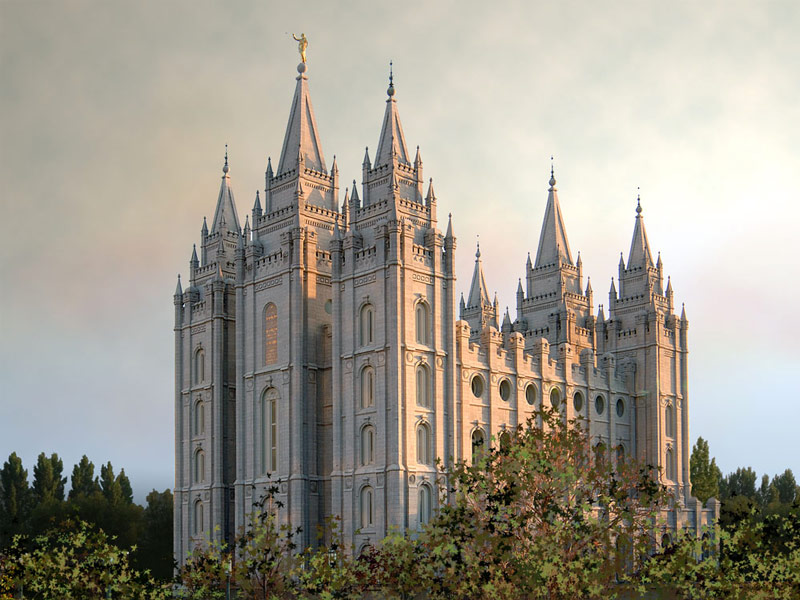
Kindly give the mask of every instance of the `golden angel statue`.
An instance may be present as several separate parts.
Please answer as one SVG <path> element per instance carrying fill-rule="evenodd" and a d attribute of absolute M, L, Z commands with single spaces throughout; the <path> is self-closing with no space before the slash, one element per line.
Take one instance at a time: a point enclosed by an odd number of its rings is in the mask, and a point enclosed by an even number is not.
<path fill-rule="evenodd" d="M 303 32 L 299 38 L 294 34 L 292 34 L 293 39 L 298 42 L 298 50 L 301 56 L 302 63 L 306 63 L 306 51 L 308 44 L 307 38 Z"/>

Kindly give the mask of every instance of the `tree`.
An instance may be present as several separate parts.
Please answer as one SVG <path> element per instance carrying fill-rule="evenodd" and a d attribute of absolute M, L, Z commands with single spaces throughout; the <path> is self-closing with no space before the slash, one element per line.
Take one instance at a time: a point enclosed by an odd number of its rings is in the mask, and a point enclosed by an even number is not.
<path fill-rule="evenodd" d="M 697 441 L 692 451 L 690 459 L 690 469 L 692 485 L 692 494 L 704 503 L 711 497 L 719 498 L 720 494 L 719 486 L 721 477 L 721 473 L 716 464 L 715 459 L 709 459 L 709 447 L 707 442 L 702 437 L 698 437 Z"/>
<path fill-rule="evenodd" d="M 103 495 L 110 504 L 115 505 L 121 504 L 123 499 L 123 492 L 118 478 L 114 475 L 114 471 L 110 461 L 105 465 L 101 465 L 100 486 Z"/>
<path fill-rule="evenodd" d="M 557 411 L 547 410 L 535 414 L 542 424 L 538 427 L 534 420 L 514 430 L 509 443 L 490 448 L 472 465 L 461 462 L 441 478 L 447 488 L 439 515 L 424 527 L 416 540 L 410 539 L 411 549 L 396 540 L 375 550 L 379 563 L 401 565 L 413 569 L 413 582 L 406 578 L 402 587 L 427 590 L 430 598 L 606 598 L 621 593 L 631 581 L 633 566 L 654 545 L 653 532 L 667 503 L 668 491 L 658 483 L 654 468 L 629 459 L 616 461 L 601 451 L 596 453 L 580 421 L 566 422 Z M 379 585 L 382 593 L 395 597 L 400 573 L 395 567 Z M 380 557 L 391 551 L 391 561 Z"/>
<path fill-rule="evenodd" d="M 152 491 L 146 496 L 147 504 L 143 515 L 141 532 L 134 557 L 136 564 L 140 569 L 149 570 L 153 577 L 158 580 L 171 580 L 173 573 L 173 542 L 172 538 L 173 524 L 173 497 L 172 492 L 168 489 L 163 492 Z"/>
<path fill-rule="evenodd" d="M 132 487 L 129 480 L 123 467 L 117 477 L 117 483 L 119 484 L 122 496 L 122 501 L 127 504 L 133 503 L 133 494 Z"/>
<path fill-rule="evenodd" d="M 41 504 L 59 501 L 64 501 L 64 491 L 67 478 L 62 476 L 63 468 L 63 461 L 54 452 L 49 459 L 43 451 L 38 457 L 37 463 L 34 467 L 34 475 L 32 487 L 32 492 L 35 504 Z"/>
<path fill-rule="evenodd" d="M 9 457 L 0 471 L 0 547 L 10 540 L 12 536 L 25 530 L 31 507 L 30 498 L 30 492 L 27 479 L 28 473 L 23 467 L 21 460 L 14 451 Z"/>
<path fill-rule="evenodd" d="M 721 500 L 737 496 L 743 496 L 752 500 L 756 500 L 756 491 L 755 484 L 757 477 L 756 473 L 751 467 L 743 468 L 739 467 L 736 471 L 725 476 L 720 482 Z"/>
<path fill-rule="evenodd" d="M 790 504 L 795 500 L 797 491 L 797 483 L 791 469 L 786 469 L 783 473 L 774 477 L 772 483 L 777 492 L 778 501 L 784 504 Z"/>
<path fill-rule="evenodd" d="M 69 499 L 71 500 L 80 496 L 90 496 L 95 492 L 101 490 L 98 481 L 94 474 L 94 465 L 84 454 L 79 463 L 74 466 L 71 478 L 71 489 L 69 493 Z"/>

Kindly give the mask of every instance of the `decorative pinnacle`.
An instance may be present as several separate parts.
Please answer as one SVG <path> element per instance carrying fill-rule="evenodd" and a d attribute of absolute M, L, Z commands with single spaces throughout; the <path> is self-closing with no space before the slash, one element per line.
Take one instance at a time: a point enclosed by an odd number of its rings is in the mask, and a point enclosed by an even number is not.
<path fill-rule="evenodd" d="M 550 187 L 548 191 L 555 191 L 555 187 L 556 181 L 554 177 L 554 175 L 553 156 L 551 154 L 551 176 L 549 182 Z"/>
<path fill-rule="evenodd" d="M 476 258 L 480 259 L 479 258 L 481 257 L 479 241 L 479 236 L 480 235 L 476 236 L 478 238 L 476 242 Z"/>
<path fill-rule="evenodd" d="M 640 195 L 639 191 L 640 189 L 637 185 L 637 206 L 636 210 L 637 216 L 641 214 L 642 210 L 640 203 Z"/>
<path fill-rule="evenodd" d="M 228 157 L 228 146 L 229 145 L 225 144 L 225 160 L 223 168 L 223 173 L 227 174 L 229 172 Z"/>

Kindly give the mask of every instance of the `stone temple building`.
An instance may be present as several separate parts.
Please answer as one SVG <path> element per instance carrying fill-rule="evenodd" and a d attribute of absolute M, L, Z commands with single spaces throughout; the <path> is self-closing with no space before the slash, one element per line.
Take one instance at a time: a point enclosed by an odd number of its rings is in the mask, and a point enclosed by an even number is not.
<path fill-rule="evenodd" d="M 560 407 L 568 418 L 586 418 L 590 436 L 617 456 L 630 455 L 662 467 L 663 480 L 677 495 L 676 509 L 669 514 L 671 528 L 699 528 L 717 514 L 716 500 L 704 507 L 690 493 L 687 317 L 675 314 L 672 287 L 650 249 L 640 205 L 636 207 L 630 251 L 610 289 L 608 307 L 596 311 L 591 284 L 569 246 L 554 177 L 551 172 L 538 248 L 516 290 L 516 316 L 501 315 L 487 292 L 479 249 L 467 298 L 456 298 L 455 255 L 457 246 L 451 219 L 441 228 L 433 184 L 425 182 L 419 149 L 411 155 L 403 133 L 394 86 L 390 83 L 377 148 L 363 157 L 361 190 L 354 184 L 341 200 L 338 164 L 326 164 L 311 102 L 305 63 L 301 63 L 278 164 L 267 163 L 263 196 L 258 192 L 243 227 L 236 207 L 227 155 L 211 225 L 204 218 L 199 247 L 191 252 L 188 286 L 175 289 L 175 461 L 174 549 L 178 560 L 207 539 L 231 541 L 268 485 L 277 481 L 281 519 L 301 528 L 300 546 L 314 544 L 317 525 L 330 515 L 340 515 L 345 540 L 359 549 L 382 538 L 391 527 L 416 528 L 438 510 L 435 458 L 447 465 L 501 439 L 505 431 L 525 422 L 541 403 Z"/>

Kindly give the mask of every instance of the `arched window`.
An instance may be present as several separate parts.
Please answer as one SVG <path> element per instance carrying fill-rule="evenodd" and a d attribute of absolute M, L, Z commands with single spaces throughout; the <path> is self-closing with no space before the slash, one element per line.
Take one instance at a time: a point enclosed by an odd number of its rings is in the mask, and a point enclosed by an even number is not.
<path fill-rule="evenodd" d="M 201 483 L 205 482 L 205 455 L 203 449 L 198 449 L 195 454 L 194 469 L 194 479 L 195 483 Z"/>
<path fill-rule="evenodd" d="M 371 464 L 374 462 L 374 453 L 375 431 L 371 425 L 364 426 L 361 431 L 361 465 L 363 466 Z"/>
<path fill-rule="evenodd" d="M 675 468 L 674 451 L 669 447 L 666 452 L 666 466 L 665 464 L 666 478 L 669 480 L 675 481 L 676 477 Z"/>
<path fill-rule="evenodd" d="M 674 432 L 673 409 L 672 405 L 668 405 L 665 409 L 665 432 L 668 437 L 674 437 Z"/>
<path fill-rule="evenodd" d="M 527 403 L 532 406 L 536 403 L 536 388 L 533 384 L 529 384 L 526 388 L 525 395 Z"/>
<path fill-rule="evenodd" d="M 193 527 L 193 531 L 194 535 L 202 535 L 205 529 L 204 516 L 204 506 L 202 501 L 199 499 L 194 503 Z"/>
<path fill-rule="evenodd" d="M 431 462 L 430 430 L 427 424 L 421 423 L 417 429 L 417 462 L 420 464 L 430 464 Z"/>
<path fill-rule="evenodd" d="M 503 379 L 500 383 L 499 388 L 499 392 L 502 400 L 506 402 L 510 400 L 511 396 L 512 387 L 510 381 L 507 379 Z"/>
<path fill-rule="evenodd" d="M 597 396 L 595 400 L 595 410 L 597 415 L 602 415 L 605 409 L 605 399 L 601 396 Z"/>
<path fill-rule="evenodd" d="M 194 435 L 202 435 L 205 431 L 205 418 L 204 403 L 199 398 L 194 405 Z"/>
<path fill-rule="evenodd" d="M 501 451 L 507 450 L 511 445 L 511 434 L 507 431 L 503 431 L 499 437 L 499 442 Z"/>
<path fill-rule="evenodd" d="M 264 324 L 265 355 L 264 365 L 276 363 L 278 355 L 278 326 L 277 309 L 276 305 L 272 303 L 268 303 L 264 310 Z"/>
<path fill-rule="evenodd" d="M 474 464 L 480 459 L 484 451 L 485 441 L 485 435 L 482 429 L 479 428 L 474 430 L 471 437 L 472 447 L 472 460 Z"/>
<path fill-rule="evenodd" d="M 576 392 L 573 397 L 573 402 L 574 408 L 576 412 L 580 412 L 582 410 L 584 401 L 583 396 L 580 392 Z"/>
<path fill-rule="evenodd" d="M 416 326 L 416 342 L 422 344 L 429 344 L 429 325 L 428 308 L 425 302 L 421 301 L 417 303 L 415 312 L 416 320 L 415 318 Z"/>
<path fill-rule="evenodd" d="M 368 408 L 374 406 L 374 397 L 375 377 L 374 368 L 367 366 L 362 369 L 361 376 L 361 408 Z"/>
<path fill-rule="evenodd" d="M 269 388 L 262 394 L 261 405 L 261 469 L 262 473 L 273 472 L 277 471 L 278 445 L 278 429 L 277 416 L 279 396 L 277 389 L 273 388 Z"/>
<path fill-rule="evenodd" d="M 482 396 L 484 387 L 483 382 L 483 378 L 477 374 L 472 377 L 471 382 L 471 389 L 473 394 L 476 398 L 480 398 Z"/>
<path fill-rule="evenodd" d="M 360 523 L 362 528 L 368 527 L 373 525 L 373 491 L 371 487 L 367 485 L 362 488 L 360 495 Z"/>
<path fill-rule="evenodd" d="M 360 315 L 360 345 L 363 346 L 373 343 L 374 339 L 374 312 L 371 304 L 366 304 L 361 308 Z"/>
<path fill-rule="evenodd" d="M 205 379 L 205 353 L 202 348 L 198 348 L 195 353 L 194 360 L 194 383 L 198 384 L 202 383 Z"/>
<path fill-rule="evenodd" d="M 426 524 L 431 520 L 432 506 L 432 496 L 430 487 L 426 484 L 420 486 L 418 493 L 418 504 L 419 524 Z"/>
<path fill-rule="evenodd" d="M 551 404 L 554 409 L 558 410 L 561 402 L 561 397 L 560 390 L 554 387 L 550 393 L 550 400 Z"/>
<path fill-rule="evenodd" d="M 426 408 L 430 407 L 430 380 L 428 368 L 424 365 L 419 365 L 416 370 L 416 391 L 417 405 Z"/>

